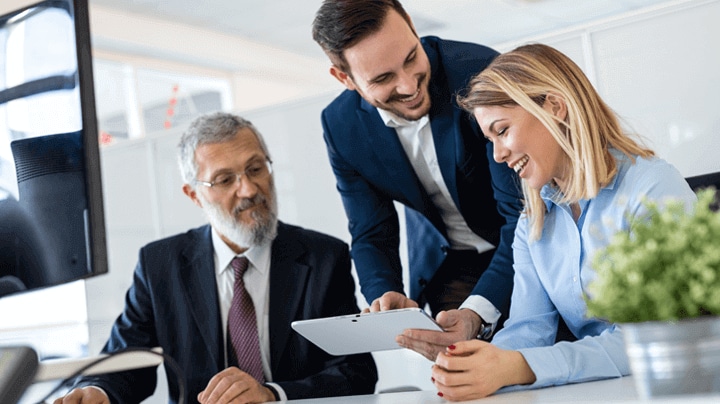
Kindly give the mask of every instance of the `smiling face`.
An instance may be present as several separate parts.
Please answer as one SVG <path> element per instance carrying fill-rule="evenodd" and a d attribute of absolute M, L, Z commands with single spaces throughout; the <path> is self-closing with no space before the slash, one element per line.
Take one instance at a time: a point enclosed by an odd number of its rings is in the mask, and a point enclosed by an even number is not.
<path fill-rule="evenodd" d="M 495 161 L 499 163 L 505 162 L 533 189 L 539 189 L 554 179 L 562 190 L 565 182 L 565 173 L 569 168 L 570 161 L 550 132 L 536 117 L 517 105 L 506 106 L 482 106 L 474 109 L 474 115 L 484 134 L 493 144 Z M 563 111 L 554 111 L 550 101 L 545 101 L 543 109 L 556 114 Z"/>
<path fill-rule="evenodd" d="M 277 206 L 272 174 L 251 179 L 245 175 L 226 189 L 218 186 L 208 187 L 199 183 L 195 188 L 186 183 L 183 190 L 197 205 L 203 208 L 211 224 L 225 242 L 236 252 L 240 252 L 252 246 L 261 244 L 274 238 L 277 221 Z M 248 127 L 239 130 L 234 138 L 227 142 L 205 144 L 198 146 L 195 152 L 195 161 L 197 165 L 197 179 L 209 183 L 226 174 L 245 173 L 249 167 L 255 167 L 265 162 L 267 158 L 255 134 Z"/>
<path fill-rule="evenodd" d="M 431 103 L 428 88 L 430 76 L 430 63 L 419 40 L 407 22 L 395 10 L 390 10 L 387 15 L 380 30 L 357 43 L 343 52 L 351 73 L 344 72 L 335 66 L 331 67 L 331 74 L 349 89 L 356 91 L 371 105 L 391 112 L 398 116 L 408 120 L 416 120 L 428 113 Z"/>

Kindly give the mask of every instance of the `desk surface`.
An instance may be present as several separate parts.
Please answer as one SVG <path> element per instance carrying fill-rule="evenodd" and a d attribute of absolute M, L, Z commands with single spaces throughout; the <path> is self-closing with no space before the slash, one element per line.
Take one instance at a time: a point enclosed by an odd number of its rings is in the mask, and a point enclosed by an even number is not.
<path fill-rule="evenodd" d="M 601 403 L 648 403 L 639 398 L 632 377 L 628 377 L 539 389 L 500 393 L 483 399 L 468 401 L 464 403 L 500 404 L 513 403 Z M 437 396 L 437 391 L 419 391 L 388 393 L 357 396 L 299 400 L 290 400 L 289 403 L 300 404 L 329 404 L 333 403 L 352 404 L 392 404 L 403 403 L 426 404 L 445 404 L 449 402 Z M 720 403 L 720 393 L 709 395 L 672 396 L 650 400 L 654 403 Z"/>

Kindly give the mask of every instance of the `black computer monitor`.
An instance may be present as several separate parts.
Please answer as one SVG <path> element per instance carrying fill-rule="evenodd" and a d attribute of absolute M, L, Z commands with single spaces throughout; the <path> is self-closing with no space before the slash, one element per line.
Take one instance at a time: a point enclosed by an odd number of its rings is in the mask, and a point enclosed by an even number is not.
<path fill-rule="evenodd" d="M 0 18 L 0 297 L 61 284 L 105 273 L 108 269 L 99 154 L 97 121 L 95 109 L 88 7 L 88 0 L 46 0 L 3 14 Z"/>

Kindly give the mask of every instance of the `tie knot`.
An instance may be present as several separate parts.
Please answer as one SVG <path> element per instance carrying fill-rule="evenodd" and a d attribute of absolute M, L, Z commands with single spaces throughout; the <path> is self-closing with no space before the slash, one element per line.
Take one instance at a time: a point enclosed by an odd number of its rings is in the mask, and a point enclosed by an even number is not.
<path fill-rule="evenodd" d="M 243 256 L 237 256 L 231 261 L 231 265 L 234 270 L 235 277 L 236 281 L 241 280 L 244 273 L 248 268 L 249 264 L 247 257 Z"/>

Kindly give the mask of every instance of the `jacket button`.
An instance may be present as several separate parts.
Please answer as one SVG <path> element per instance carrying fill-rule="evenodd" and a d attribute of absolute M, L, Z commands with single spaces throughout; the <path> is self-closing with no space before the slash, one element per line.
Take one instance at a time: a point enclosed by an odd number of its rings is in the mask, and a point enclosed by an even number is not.
<path fill-rule="evenodd" d="M 427 285 L 427 281 L 425 279 L 421 278 L 420 280 L 419 278 L 419 285 L 423 287 Z"/>
<path fill-rule="evenodd" d="M 441 245 L 441 250 L 443 253 L 443 254 L 447 255 L 449 250 L 449 247 L 445 245 L 443 245 L 442 247 Z"/>

